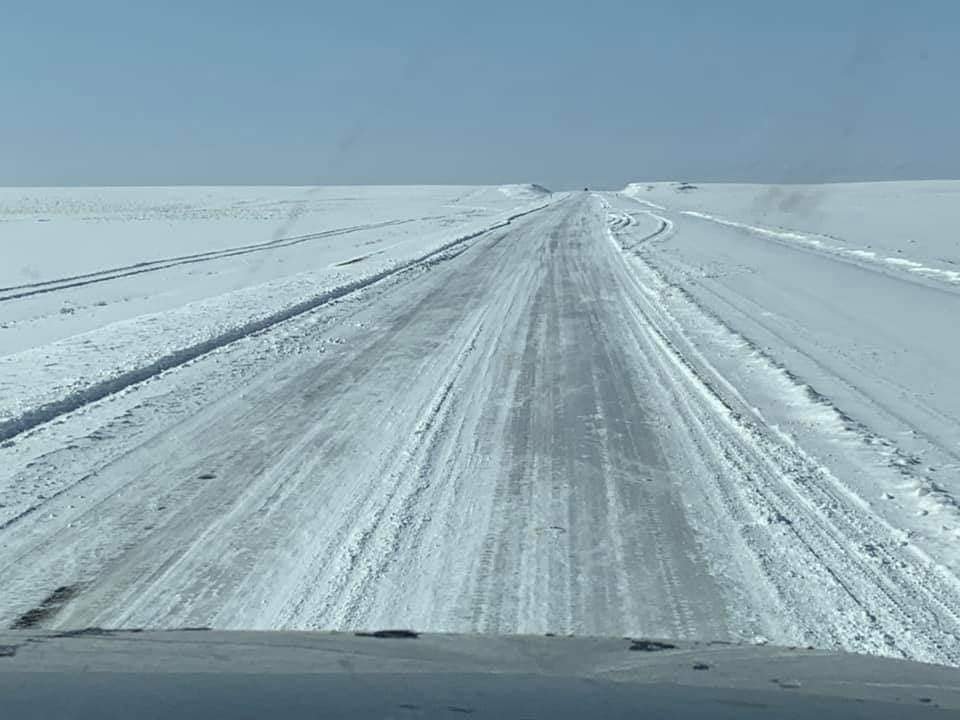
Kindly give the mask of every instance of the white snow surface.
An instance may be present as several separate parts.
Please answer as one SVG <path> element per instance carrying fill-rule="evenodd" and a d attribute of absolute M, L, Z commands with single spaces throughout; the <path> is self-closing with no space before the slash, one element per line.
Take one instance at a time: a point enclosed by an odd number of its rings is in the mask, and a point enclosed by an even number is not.
<path fill-rule="evenodd" d="M 9 189 L 0 196 L 0 576 L 0 623 L 10 627 L 410 628 L 441 631 L 599 634 L 809 645 L 960 665 L 960 337 L 960 288 L 955 279 L 958 182 L 787 187 L 637 183 L 618 193 L 553 193 L 532 185 L 485 187 Z"/>
<path fill-rule="evenodd" d="M 683 182 L 631 183 L 624 190 L 625 195 L 677 211 L 688 211 L 731 222 L 792 241 L 825 246 L 910 267 L 914 264 L 935 270 L 953 282 L 960 282 L 960 181 L 932 180 L 802 185 L 691 183 L 696 189 L 682 190 Z"/>
<path fill-rule="evenodd" d="M 538 199 L 551 194 L 550 190 L 538 184 L 509 184 L 499 186 L 500 191 L 509 197 L 516 198 L 533 200 Z"/>
<path fill-rule="evenodd" d="M 848 487 L 914 542 L 955 570 L 960 569 L 960 331 L 960 181 L 920 181 L 819 185 L 754 185 L 685 183 L 633 183 L 625 188 L 613 205 L 643 215 L 655 214 L 678 224 L 664 239 L 637 247 L 637 255 L 669 290 L 666 300 L 686 322 L 688 335 L 723 368 L 724 374 L 764 419 L 816 454 Z"/>
<path fill-rule="evenodd" d="M 0 189 L 0 244 L 4 261 L 0 266 L 0 426 L 14 427 L 19 418 L 41 407 L 65 401 L 86 389 L 162 361 L 172 362 L 185 350 L 235 334 L 286 309 L 338 291 L 497 222 L 544 196 L 525 187 L 411 187 L 261 187 Z"/>

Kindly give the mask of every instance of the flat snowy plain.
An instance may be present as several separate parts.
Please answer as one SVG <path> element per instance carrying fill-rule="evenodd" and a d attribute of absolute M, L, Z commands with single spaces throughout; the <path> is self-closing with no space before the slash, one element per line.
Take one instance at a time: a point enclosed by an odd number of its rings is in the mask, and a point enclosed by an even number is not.
<path fill-rule="evenodd" d="M 812 645 L 960 665 L 960 233 L 960 181 L 807 186 L 635 184 L 618 193 L 551 193 L 537 187 L 0 189 L 0 623 L 7 627 L 414 628 L 420 630 L 625 635 Z"/>

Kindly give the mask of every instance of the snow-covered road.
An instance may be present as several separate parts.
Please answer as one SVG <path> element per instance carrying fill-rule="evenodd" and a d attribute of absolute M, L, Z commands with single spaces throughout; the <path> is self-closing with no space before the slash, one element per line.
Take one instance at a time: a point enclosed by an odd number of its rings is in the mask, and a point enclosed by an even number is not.
<path fill-rule="evenodd" d="M 896 274 L 872 273 L 868 291 L 847 282 L 871 271 L 828 253 L 813 254 L 755 237 L 755 233 L 623 194 L 576 194 L 526 198 L 529 205 L 486 215 L 404 258 L 303 305 L 302 292 L 269 296 L 296 310 L 224 341 L 31 425 L 7 440 L 0 489 L 0 622 L 8 626 L 73 627 L 362 628 L 657 636 L 684 639 L 751 640 L 833 647 L 960 665 L 960 588 L 951 544 L 957 540 L 950 487 L 930 475 L 948 472 L 957 441 L 954 409 L 955 397 L 925 402 L 926 386 L 909 364 L 936 360 L 935 332 L 913 326 L 909 339 L 925 356 L 871 370 L 859 355 L 869 341 L 882 350 L 909 338 L 869 323 L 876 304 L 863 296 L 906 281 Z M 935 319 L 958 292 L 922 276 L 902 296 Z M 838 295 L 804 293 L 814 279 L 832 271 Z"/>

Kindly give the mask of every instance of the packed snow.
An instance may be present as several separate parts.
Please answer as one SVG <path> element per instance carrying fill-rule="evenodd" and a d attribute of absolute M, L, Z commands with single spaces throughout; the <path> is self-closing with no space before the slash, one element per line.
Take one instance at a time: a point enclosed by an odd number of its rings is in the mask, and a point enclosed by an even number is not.
<path fill-rule="evenodd" d="M 960 665 L 960 368 L 958 362 L 960 183 L 937 182 L 805 186 L 634 183 L 618 193 L 553 193 L 538 185 L 470 187 L 7 189 L 0 195 L 0 573 L 0 622 L 10 627 L 414 628 L 418 630 L 590 634 L 810 645 Z"/>
<path fill-rule="evenodd" d="M 172 365 L 188 349 L 218 344 L 318 298 L 324 298 L 530 207 L 545 194 L 513 185 L 508 193 L 485 187 L 156 188 L 0 189 L 0 241 L 6 261 L 0 271 L 0 428 L 8 434 L 23 427 L 20 419 L 38 408 L 70 404 L 70 397 L 159 364 Z"/>
<path fill-rule="evenodd" d="M 710 352 L 739 392 L 763 412 L 764 419 L 812 450 L 854 492 L 918 546 L 955 570 L 960 569 L 960 510 L 960 334 L 956 330 L 960 304 L 960 181 L 920 181 L 823 185 L 777 186 L 683 183 L 633 183 L 621 193 L 618 205 L 643 214 L 654 213 L 679 224 L 665 240 L 640 247 L 639 257 L 671 291 L 665 300 L 687 319 L 688 331 L 702 351 Z"/>
<path fill-rule="evenodd" d="M 954 283 L 960 282 L 960 181 L 933 181 L 850 183 L 811 185 L 705 184 L 695 183 L 632 183 L 624 191 L 625 195 L 698 217 L 746 229 L 769 238 L 802 243 L 853 258 L 872 260 Z"/>

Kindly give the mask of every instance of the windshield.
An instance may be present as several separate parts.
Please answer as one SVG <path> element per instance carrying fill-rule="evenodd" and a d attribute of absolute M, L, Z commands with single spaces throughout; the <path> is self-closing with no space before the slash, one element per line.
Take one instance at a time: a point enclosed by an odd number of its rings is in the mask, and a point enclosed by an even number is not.
<path fill-rule="evenodd" d="M 955 80 L 959 10 L 949 3 L 925 14 L 894 4 L 644 3 L 280 3 L 53 3 L 12 7 L 0 28 L 5 109 L 0 118 L 0 619 L 3 629 L 184 628 L 544 634 L 807 646 L 960 666 L 960 179 Z"/>

